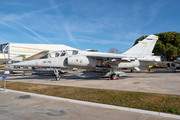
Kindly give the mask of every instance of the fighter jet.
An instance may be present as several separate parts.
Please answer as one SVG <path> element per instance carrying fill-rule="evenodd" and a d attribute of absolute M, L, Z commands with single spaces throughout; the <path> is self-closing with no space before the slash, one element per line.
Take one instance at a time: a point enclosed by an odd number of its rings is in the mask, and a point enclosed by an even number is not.
<path fill-rule="evenodd" d="M 40 67 L 38 66 L 45 67 L 49 67 L 54 68 L 54 72 L 56 73 L 56 79 L 60 79 L 60 77 L 56 68 L 79 68 L 86 69 L 86 71 L 82 71 L 77 74 L 77 76 L 82 77 L 100 77 L 107 76 L 107 75 L 112 79 L 117 79 L 118 75 L 121 75 L 122 73 L 119 69 L 125 68 L 129 68 L 139 70 L 147 68 L 150 66 L 152 66 L 157 63 L 156 62 L 160 61 L 160 57 L 159 56 L 155 56 L 152 52 L 155 45 L 158 39 L 158 37 L 154 35 L 150 35 L 141 41 L 125 52 L 121 54 L 109 53 L 104 53 L 91 50 L 82 51 L 78 50 L 68 51 L 57 51 L 51 54 L 49 54 L 45 57 L 41 59 L 28 61 L 26 62 L 20 63 L 16 63 L 13 65 L 20 66 L 25 66 Z"/>

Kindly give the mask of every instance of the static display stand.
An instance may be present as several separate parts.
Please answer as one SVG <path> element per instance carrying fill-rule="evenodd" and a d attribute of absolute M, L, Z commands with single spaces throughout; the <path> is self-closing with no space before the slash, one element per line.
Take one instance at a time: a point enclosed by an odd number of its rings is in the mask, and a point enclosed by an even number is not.
<path fill-rule="evenodd" d="M 5 93 L 6 85 L 6 78 L 10 75 L 8 74 L 4 74 L 2 78 L 0 80 L 4 81 L 4 91 Z"/>

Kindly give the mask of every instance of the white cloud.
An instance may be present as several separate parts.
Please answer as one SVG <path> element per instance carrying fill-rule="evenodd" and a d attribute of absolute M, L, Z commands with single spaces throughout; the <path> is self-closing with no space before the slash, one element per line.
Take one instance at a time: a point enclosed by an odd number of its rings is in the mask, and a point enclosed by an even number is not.
<path fill-rule="evenodd" d="M 26 26 L 20 23 L 13 20 L 12 21 L 14 22 L 26 29 L 33 33 L 34 34 L 41 40 L 46 43 L 52 44 L 52 42 L 51 42 L 45 38 L 34 31 Z"/>
<path fill-rule="evenodd" d="M 45 43 L 40 40 L 22 31 L 12 26 L 2 22 L 0 22 L 0 24 L 4 25 L 10 28 L 15 30 L 16 31 L 21 33 L 29 37 L 30 38 L 34 39 L 35 40 L 40 43 Z"/>
<path fill-rule="evenodd" d="M 158 0 L 148 1 L 137 0 L 133 2 L 122 1 L 102 0 L 97 1 L 93 0 L 89 1 L 79 0 L 74 1 L 74 0 L 67 1 L 63 0 L 54 0 L 44 1 L 43 4 L 39 5 L 40 2 L 34 0 L 33 2 L 29 3 L 23 1 L 19 2 L 6 2 L 5 1 L 6 5 L 12 6 L 15 11 L 4 10 L 4 11 L 0 13 L 1 23 L 0 27 L 3 33 L 4 25 L 10 28 L 6 28 L 9 30 L 11 29 L 20 33 L 38 42 L 45 43 L 66 43 L 70 45 L 72 44 L 76 47 L 86 43 L 105 44 L 129 44 L 133 44 L 135 40 L 143 35 L 148 35 L 156 32 L 157 31 L 163 31 L 175 29 L 179 30 L 178 27 L 179 23 L 177 22 L 179 18 L 178 17 L 174 10 L 178 11 L 179 7 L 169 10 L 165 10 L 170 12 L 169 13 L 165 13 L 164 16 L 168 16 L 166 14 L 172 13 L 176 14 L 176 20 L 172 17 L 168 17 L 167 19 L 161 18 L 160 19 L 159 15 L 163 16 L 164 10 L 165 6 L 171 8 L 167 3 L 172 3 Z M 23 7 L 23 4 L 28 5 L 27 8 Z M 14 34 L 14 37 L 19 38 L 19 36 Z M 2 8 L 4 4 L 1 4 Z M 7 38 L 4 37 L 4 39 L 9 39 Z"/>

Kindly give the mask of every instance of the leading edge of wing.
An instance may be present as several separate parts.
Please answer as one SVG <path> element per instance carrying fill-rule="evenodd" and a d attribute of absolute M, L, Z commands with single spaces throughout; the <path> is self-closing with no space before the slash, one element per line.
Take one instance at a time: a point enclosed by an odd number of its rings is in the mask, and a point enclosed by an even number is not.
<path fill-rule="evenodd" d="M 94 54 L 92 55 L 86 55 L 87 57 L 100 58 L 115 58 L 113 59 L 118 58 L 116 59 L 128 58 L 128 57 L 124 55 L 119 55 L 121 54 L 117 55 L 119 54 L 115 55 L 114 54 L 112 55 L 102 55 L 96 54 L 98 55 Z"/>

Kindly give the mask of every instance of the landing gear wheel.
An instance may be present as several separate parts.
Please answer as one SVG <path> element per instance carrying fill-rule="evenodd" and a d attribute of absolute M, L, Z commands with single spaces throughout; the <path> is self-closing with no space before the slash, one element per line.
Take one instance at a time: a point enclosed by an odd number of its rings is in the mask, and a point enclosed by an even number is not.
<path fill-rule="evenodd" d="M 118 76 L 116 74 L 112 74 L 110 77 L 111 80 L 118 80 Z"/>
<path fill-rule="evenodd" d="M 25 77 L 25 74 L 22 74 L 22 77 Z"/>
<path fill-rule="evenodd" d="M 59 81 L 61 76 L 60 75 L 58 69 L 54 68 L 52 69 L 54 69 L 54 73 L 56 76 L 56 81 Z"/>
<path fill-rule="evenodd" d="M 59 81 L 60 79 L 60 77 L 56 77 L 56 81 Z"/>
<path fill-rule="evenodd" d="M 25 72 L 23 70 L 22 77 L 25 77 Z"/>

